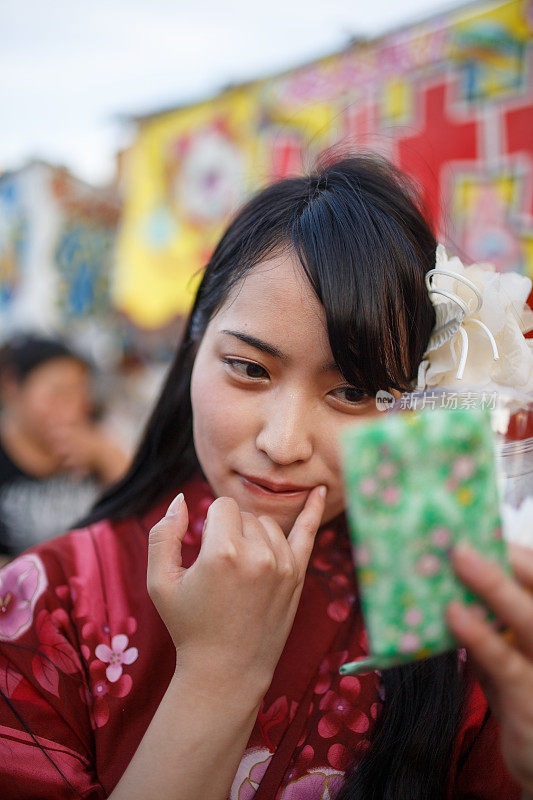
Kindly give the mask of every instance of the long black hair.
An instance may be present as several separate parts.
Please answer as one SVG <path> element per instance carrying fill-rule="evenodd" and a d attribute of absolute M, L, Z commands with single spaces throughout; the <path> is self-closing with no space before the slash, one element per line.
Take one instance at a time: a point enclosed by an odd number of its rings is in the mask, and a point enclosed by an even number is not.
<path fill-rule="evenodd" d="M 232 287 L 255 265 L 284 248 L 294 251 L 325 310 L 331 352 L 346 381 L 372 396 L 380 389 L 410 389 L 434 324 L 434 311 L 424 284 L 425 273 L 435 265 L 436 240 L 419 207 L 416 193 L 409 181 L 388 162 L 375 156 L 360 155 L 322 161 L 310 175 L 285 179 L 266 188 L 250 200 L 232 220 L 207 265 L 178 351 L 129 471 L 122 480 L 104 494 L 84 523 L 104 518 L 122 518 L 143 513 L 199 470 L 193 442 L 190 390 L 191 373 L 197 348 L 211 318 L 222 307 Z M 446 779 L 463 700 L 456 655 L 452 654 L 420 664 L 384 672 L 385 704 L 372 744 L 338 796 L 344 800 L 410 800 L 437 800 L 445 797 Z"/>

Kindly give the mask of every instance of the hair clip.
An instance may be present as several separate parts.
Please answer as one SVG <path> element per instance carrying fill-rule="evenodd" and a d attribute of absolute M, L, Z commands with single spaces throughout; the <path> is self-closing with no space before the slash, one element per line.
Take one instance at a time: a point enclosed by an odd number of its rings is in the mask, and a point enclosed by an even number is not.
<path fill-rule="evenodd" d="M 429 345 L 426 352 L 435 349 L 451 338 L 458 331 L 461 337 L 461 352 L 456 377 L 460 381 L 463 376 L 467 358 L 469 345 L 468 334 L 464 327 L 465 323 L 469 321 L 476 324 L 485 332 L 491 344 L 494 360 L 499 360 L 498 348 L 493 335 L 485 324 L 478 319 L 471 318 L 481 309 L 483 301 L 481 294 L 473 282 L 459 273 L 449 270 L 436 268 L 426 272 L 425 281 L 429 295 L 441 295 L 452 303 L 440 303 L 434 304 L 437 317 L 437 324 L 431 335 Z M 453 291 L 448 291 L 434 287 L 432 278 L 436 275 L 445 275 L 461 282 L 472 290 L 478 303 L 474 309 L 470 309 L 469 305 Z"/>

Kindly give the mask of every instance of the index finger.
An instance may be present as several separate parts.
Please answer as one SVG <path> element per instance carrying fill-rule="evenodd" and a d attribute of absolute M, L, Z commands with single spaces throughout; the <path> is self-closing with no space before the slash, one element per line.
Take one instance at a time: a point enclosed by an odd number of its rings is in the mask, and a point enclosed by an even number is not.
<path fill-rule="evenodd" d="M 233 498 L 223 496 L 215 499 L 208 509 L 203 534 L 200 555 L 222 546 L 227 548 L 230 544 L 234 547 L 243 536 L 243 528 L 241 512 L 237 503 Z"/>
<path fill-rule="evenodd" d="M 327 490 L 325 486 L 318 486 L 313 489 L 309 495 L 303 509 L 298 516 L 287 538 L 288 544 L 292 549 L 300 576 L 306 570 L 313 546 L 316 534 L 321 522 L 322 516 L 324 511 L 326 494 Z"/>

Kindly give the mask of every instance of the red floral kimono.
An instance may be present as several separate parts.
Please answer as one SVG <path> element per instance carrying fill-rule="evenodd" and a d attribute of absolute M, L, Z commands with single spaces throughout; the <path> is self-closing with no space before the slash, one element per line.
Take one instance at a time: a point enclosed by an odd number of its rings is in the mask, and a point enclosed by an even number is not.
<path fill-rule="evenodd" d="M 94 800 L 107 797 L 128 765 L 168 685 L 175 666 L 175 653 L 171 639 L 146 592 L 148 530 L 165 512 L 161 506 L 143 518 L 117 522 L 104 521 L 43 544 L 23 554 L 0 572 L 0 795 L 5 800 L 31 798 L 42 800 L 80 797 Z M 324 800 L 335 797 L 348 763 L 369 746 L 369 737 L 382 704 L 378 673 L 342 678 L 337 671 L 340 664 L 368 653 L 361 615 L 350 613 L 357 603 L 350 547 L 342 524 L 322 527 L 317 536 L 295 622 L 231 788 L 230 800 L 251 800 L 255 795 L 273 800 Z M 497 728 L 492 718 L 484 719 L 487 705 L 479 688 L 474 693 L 457 744 L 448 797 L 518 800 L 520 792 L 507 774 L 499 753 Z M 184 564 L 190 565 L 198 555 L 205 516 L 213 497 L 204 481 L 193 480 L 183 489 L 190 512 L 190 526 L 183 545 Z"/>

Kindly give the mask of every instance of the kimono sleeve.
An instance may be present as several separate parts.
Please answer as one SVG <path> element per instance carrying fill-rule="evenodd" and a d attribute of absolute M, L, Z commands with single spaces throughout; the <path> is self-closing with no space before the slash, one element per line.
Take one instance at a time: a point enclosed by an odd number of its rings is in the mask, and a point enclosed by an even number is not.
<path fill-rule="evenodd" d="M 458 756 L 453 794 L 454 800 L 521 800 L 522 790 L 509 773 L 501 752 L 499 724 L 488 706 L 479 684 L 475 683 L 473 689 L 463 728 L 460 735 L 460 748 Z"/>
<path fill-rule="evenodd" d="M 68 604 L 63 605 L 56 588 L 65 580 L 57 563 L 38 548 L 20 556 L 0 571 L 0 787 L 3 800 L 58 800 L 74 798 L 100 800 L 106 796 L 96 774 L 94 763 L 94 744 L 87 702 L 87 685 L 82 657 L 77 647 L 75 631 L 69 616 Z"/>

